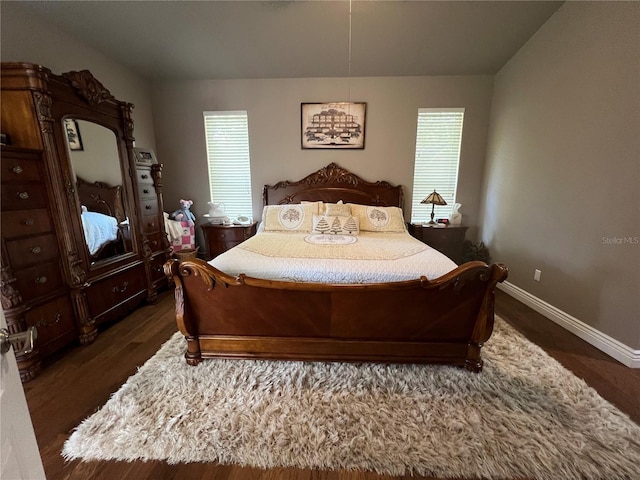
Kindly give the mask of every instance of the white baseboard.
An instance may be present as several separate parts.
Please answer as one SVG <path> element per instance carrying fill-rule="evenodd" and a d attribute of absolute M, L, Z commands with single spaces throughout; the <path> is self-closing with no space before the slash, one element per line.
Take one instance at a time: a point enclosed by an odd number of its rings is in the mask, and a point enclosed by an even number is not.
<path fill-rule="evenodd" d="M 579 337 L 623 364 L 631 368 L 640 368 L 640 350 L 635 350 L 628 346 L 612 338 L 572 316 L 551 305 L 520 288 L 508 282 L 498 283 L 498 288 L 531 308 Z"/>

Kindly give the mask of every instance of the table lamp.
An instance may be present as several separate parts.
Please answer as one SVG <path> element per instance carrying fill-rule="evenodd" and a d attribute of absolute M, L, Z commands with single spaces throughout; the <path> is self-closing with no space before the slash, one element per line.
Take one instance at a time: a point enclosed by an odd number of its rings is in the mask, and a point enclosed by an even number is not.
<path fill-rule="evenodd" d="M 424 204 L 432 204 L 431 221 L 427 224 L 432 225 L 438 224 L 434 220 L 434 213 L 435 205 L 447 205 L 447 203 L 435 190 L 424 199 L 419 203 Z"/>

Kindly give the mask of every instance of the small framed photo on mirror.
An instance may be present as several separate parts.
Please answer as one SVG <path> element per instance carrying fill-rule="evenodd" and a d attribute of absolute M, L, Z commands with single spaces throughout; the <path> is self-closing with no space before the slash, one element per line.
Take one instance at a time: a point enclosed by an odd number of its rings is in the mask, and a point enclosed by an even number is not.
<path fill-rule="evenodd" d="M 64 119 L 64 127 L 70 151 L 80 151 L 84 150 L 77 121 L 74 119 Z"/>
<path fill-rule="evenodd" d="M 136 163 L 140 165 L 147 165 L 158 164 L 154 153 L 151 149 L 136 147 L 134 149 Z"/>

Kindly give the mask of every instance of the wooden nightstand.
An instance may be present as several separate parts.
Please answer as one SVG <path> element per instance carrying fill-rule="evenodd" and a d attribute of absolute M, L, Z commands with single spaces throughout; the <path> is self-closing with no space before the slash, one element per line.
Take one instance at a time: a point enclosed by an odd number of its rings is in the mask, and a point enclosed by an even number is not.
<path fill-rule="evenodd" d="M 205 238 L 207 261 L 211 259 L 235 246 L 254 235 L 255 235 L 257 222 L 247 225 L 222 225 L 206 224 L 201 226 Z"/>
<path fill-rule="evenodd" d="M 422 225 L 408 224 L 408 229 L 410 234 L 419 240 L 441 252 L 458 264 L 462 263 L 462 248 L 465 238 L 465 234 L 468 227 L 459 225 L 443 227 L 433 227 L 426 225 Z"/>

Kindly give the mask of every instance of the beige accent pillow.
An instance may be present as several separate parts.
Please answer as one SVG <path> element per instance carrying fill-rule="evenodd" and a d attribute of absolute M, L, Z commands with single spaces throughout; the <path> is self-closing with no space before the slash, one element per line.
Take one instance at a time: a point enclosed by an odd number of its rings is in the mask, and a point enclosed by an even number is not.
<path fill-rule="evenodd" d="M 323 203 L 319 213 L 323 215 L 336 216 L 351 216 L 351 209 L 349 205 L 345 204 L 340 200 L 339 202 L 335 203 Z"/>
<path fill-rule="evenodd" d="M 352 216 L 339 216 L 313 215 L 313 234 L 329 234 L 352 235 L 359 235 L 359 218 Z"/>
<path fill-rule="evenodd" d="M 315 210 L 312 214 L 322 214 L 323 202 L 321 201 L 304 201 L 304 200 L 300 202 L 300 204 L 307 205 L 315 205 Z"/>
<path fill-rule="evenodd" d="M 371 206 L 355 204 L 348 204 L 351 208 L 352 215 L 360 217 L 360 231 L 366 231 L 392 233 L 401 233 L 406 232 L 406 225 L 403 216 L 402 210 L 398 207 L 393 207 Z"/>
<path fill-rule="evenodd" d="M 272 205 L 265 206 L 263 210 L 262 220 L 263 224 L 263 231 L 287 231 L 310 232 L 313 225 L 313 217 L 318 211 L 318 202 L 310 202 L 312 203 L 298 204 Z"/>

